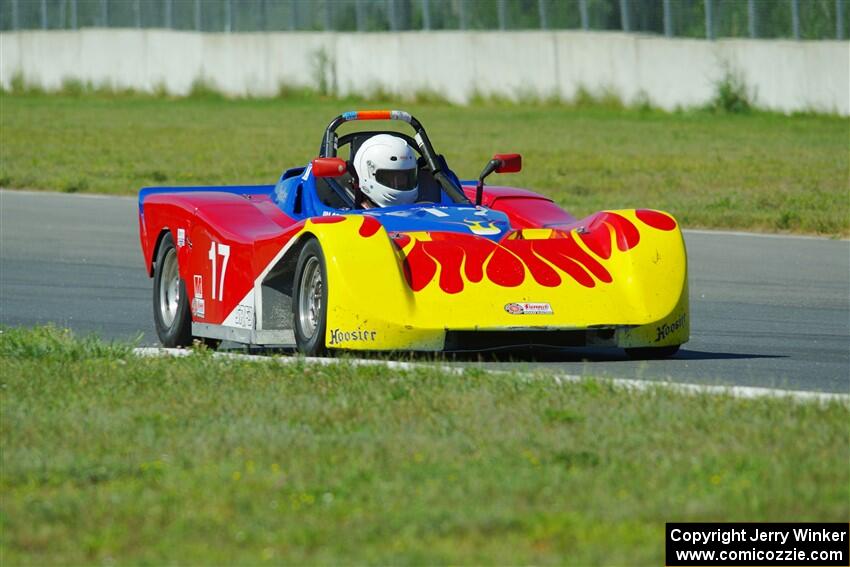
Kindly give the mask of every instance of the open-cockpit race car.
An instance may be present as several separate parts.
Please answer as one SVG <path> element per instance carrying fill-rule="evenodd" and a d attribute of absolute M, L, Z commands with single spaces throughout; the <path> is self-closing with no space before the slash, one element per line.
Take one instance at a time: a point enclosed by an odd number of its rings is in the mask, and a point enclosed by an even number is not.
<path fill-rule="evenodd" d="M 276 185 L 142 189 L 139 198 L 140 235 L 145 264 L 154 281 L 153 306 L 156 330 L 163 346 L 187 346 L 197 339 L 212 345 L 222 340 L 250 345 L 293 346 L 307 355 L 323 355 L 330 349 L 380 351 L 462 351 L 531 345 L 617 347 L 634 357 L 670 357 L 689 337 L 687 261 L 683 239 L 676 220 L 666 213 L 647 209 L 602 211 L 578 220 L 544 196 L 524 189 L 484 186 L 484 177 L 493 172 L 519 171 L 522 159 L 516 154 L 498 154 L 488 163 L 477 182 L 461 182 L 433 146 L 420 122 L 404 111 L 345 112 L 330 123 L 322 139 L 319 157 L 305 166 L 285 170 Z M 413 137 L 393 131 L 358 131 L 339 136 L 336 129 L 349 121 L 398 120 L 413 128 Z M 377 167 L 364 147 L 410 147 L 411 155 L 389 155 L 390 165 Z M 397 183 L 403 199 L 369 197 L 368 191 L 381 183 Z M 408 169 L 385 169 L 408 159 Z"/>

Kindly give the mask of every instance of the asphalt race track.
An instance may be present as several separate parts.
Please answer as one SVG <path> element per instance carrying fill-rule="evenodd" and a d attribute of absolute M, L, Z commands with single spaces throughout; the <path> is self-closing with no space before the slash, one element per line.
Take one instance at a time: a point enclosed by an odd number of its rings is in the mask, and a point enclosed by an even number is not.
<path fill-rule="evenodd" d="M 691 339 L 673 360 L 632 362 L 618 352 L 572 349 L 536 352 L 517 361 L 517 354 L 484 357 L 483 363 L 470 356 L 459 363 L 523 370 L 542 368 L 561 373 L 707 384 L 738 385 L 845 393 L 850 392 L 850 241 L 687 230 L 686 235 L 690 263 Z M 152 323 L 151 282 L 144 270 L 138 238 L 137 203 L 134 198 L 0 191 L 0 323 L 7 325 L 31 325 L 52 322 L 81 334 L 94 332 L 107 339 L 139 339 L 140 346 L 158 344 Z"/>

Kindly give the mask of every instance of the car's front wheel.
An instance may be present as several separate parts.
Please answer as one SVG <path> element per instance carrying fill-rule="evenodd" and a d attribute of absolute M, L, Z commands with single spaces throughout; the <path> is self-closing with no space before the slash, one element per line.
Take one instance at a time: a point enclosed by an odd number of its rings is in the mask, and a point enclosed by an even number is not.
<path fill-rule="evenodd" d="M 154 318 L 157 334 L 162 344 L 167 347 L 188 346 L 192 344 L 191 327 L 191 316 L 189 310 L 189 303 L 184 283 L 180 277 L 176 250 L 172 236 L 170 232 L 164 236 L 159 248 L 154 267 L 153 304 Z"/>
<path fill-rule="evenodd" d="M 327 314 L 327 280 L 325 260 L 318 240 L 312 239 L 302 248 L 296 267 L 293 294 L 293 323 L 296 345 L 299 351 L 309 356 L 320 356 L 326 354 L 325 338 Z"/>
<path fill-rule="evenodd" d="M 625 351 L 629 358 L 637 360 L 662 359 L 671 357 L 677 353 L 681 345 L 672 345 L 674 346 L 626 348 Z"/>

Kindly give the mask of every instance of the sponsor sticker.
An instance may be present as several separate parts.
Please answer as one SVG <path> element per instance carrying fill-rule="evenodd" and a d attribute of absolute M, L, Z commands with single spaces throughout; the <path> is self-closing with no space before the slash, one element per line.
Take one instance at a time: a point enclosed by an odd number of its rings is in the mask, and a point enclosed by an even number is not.
<path fill-rule="evenodd" d="M 543 302 L 525 302 L 521 303 L 512 303 L 506 304 L 504 308 L 507 313 L 514 315 L 534 314 L 541 315 L 550 315 L 554 313 L 550 304 Z"/>
<path fill-rule="evenodd" d="M 254 301 L 254 291 L 252 288 L 241 301 L 235 306 L 222 323 L 223 326 L 245 329 L 252 329 L 256 328 L 256 321 L 255 319 L 256 313 Z"/>
<path fill-rule="evenodd" d="M 233 326 L 246 329 L 252 329 L 254 326 L 254 307 L 251 305 L 247 305 L 239 304 L 235 309 L 232 314 L 233 319 L 232 320 Z"/>
<path fill-rule="evenodd" d="M 204 318 L 205 314 L 205 300 L 200 298 L 196 297 L 192 299 L 191 309 L 194 316 L 200 318 Z"/>
<path fill-rule="evenodd" d="M 177 243 L 178 247 L 181 247 L 185 245 L 185 229 L 181 228 L 177 228 Z"/>
<path fill-rule="evenodd" d="M 193 275 L 194 291 L 194 298 L 203 298 L 203 286 L 202 275 Z"/>

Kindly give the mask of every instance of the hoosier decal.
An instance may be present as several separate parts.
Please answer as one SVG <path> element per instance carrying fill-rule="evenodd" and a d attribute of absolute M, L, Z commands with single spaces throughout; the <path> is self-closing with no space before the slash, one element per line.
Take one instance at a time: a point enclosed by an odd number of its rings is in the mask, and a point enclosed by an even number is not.
<path fill-rule="evenodd" d="M 662 325 L 656 327 L 657 335 L 655 342 L 659 342 L 671 334 L 682 328 L 686 321 L 687 313 L 683 313 L 678 319 L 671 323 Z"/>
<path fill-rule="evenodd" d="M 374 342 L 377 332 L 373 331 L 356 330 L 350 331 L 343 331 L 339 329 L 331 329 L 330 345 L 340 344 L 339 343 L 352 341 L 369 342 Z"/>

